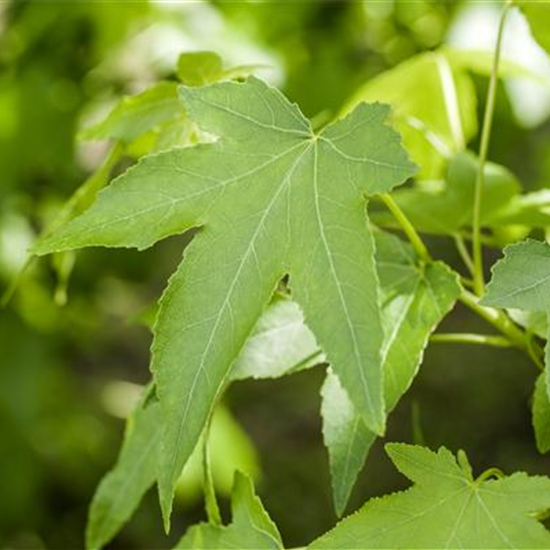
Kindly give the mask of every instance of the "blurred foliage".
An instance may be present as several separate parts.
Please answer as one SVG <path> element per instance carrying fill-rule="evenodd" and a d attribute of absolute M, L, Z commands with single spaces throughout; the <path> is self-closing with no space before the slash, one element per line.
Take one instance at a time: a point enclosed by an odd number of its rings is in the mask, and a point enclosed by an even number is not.
<path fill-rule="evenodd" d="M 272 66 L 262 72 L 321 124 L 367 90 L 374 90 L 377 75 L 405 61 L 410 64 L 444 45 L 450 30 L 469 2 L 414 1 L 292 1 L 282 9 L 278 2 L 219 1 L 192 3 L 17 1 L 0 3 L 0 289 L 5 290 L 27 260 L 25 252 L 38 230 L 54 221 L 64 200 L 101 166 L 107 155 L 106 142 L 81 143 L 74 136 L 90 127 L 114 106 L 122 95 L 139 93 L 160 79 L 172 90 L 178 78 L 173 68 L 181 52 L 214 49 L 224 58 L 224 67 L 252 64 Z M 107 397 L 118 384 L 147 382 L 149 334 L 138 319 L 161 292 L 163 282 L 176 264 L 188 237 L 171 239 L 146 252 L 89 250 L 72 257 L 32 262 L 23 274 L 19 287 L 0 319 L 0 548 L 81 548 L 88 505 L 97 483 L 116 458 L 124 426 L 119 418 L 133 404 L 131 392 L 115 392 L 115 404 Z M 477 469 L 496 463 L 513 470 L 550 473 L 547 460 L 534 454 L 528 407 L 536 372 L 516 352 L 442 347 L 430 348 L 419 377 L 391 420 L 388 439 L 410 440 L 419 429 L 431 446 L 466 447 Z M 319 369 L 312 375 L 299 374 L 276 381 L 244 381 L 232 387 L 226 403 L 248 436 L 244 435 L 228 411 L 226 419 L 242 443 L 241 462 L 248 463 L 252 474 L 261 466 L 258 491 L 289 546 L 304 544 L 333 524 L 328 465 L 321 439 L 318 395 L 324 374 Z M 539 191 L 528 199 L 546 205 L 550 184 L 550 123 L 528 131 L 515 117 L 504 81 L 500 86 L 490 159 L 513 170 L 524 191 Z M 112 544 L 113 548 L 169 548 L 160 525 L 156 495 L 150 494 L 134 520 Z M 354 508 L 369 496 L 400 488 L 402 483 L 377 444 L 351 501 Z M 487 80 L 483 71 L 457 68 L 469 91 L 467 138 L 476 150 L 475 119 L 480 120 Z M 176 534 L 203 517 L 196 475 L 177 503 Z M 138 140 L 114 158 L 108 172 L 118 174 L 146 150 L 154 150 L 152 142 Z M 436 236 L 429 242 L 435 252 L 457 266 L 459 257 L 446 239 Z M 446 321 L 446 330 L 459 330 L 467 322 L 476 325 L 467 312 L 459 310 Z M 71 272 L 66 305 L 62 307 L 64 286 L 55 301 L 57 277 Z M 230 476 L 220 463 L 218 487 L 227 495 Z M 459 420 L 450 431 L 445 416 L 450 409 Z M 447 163 L 437 159 L 438 171 L 443 173 Z M 224 428 L 219 439 L 230 437 Z"/>

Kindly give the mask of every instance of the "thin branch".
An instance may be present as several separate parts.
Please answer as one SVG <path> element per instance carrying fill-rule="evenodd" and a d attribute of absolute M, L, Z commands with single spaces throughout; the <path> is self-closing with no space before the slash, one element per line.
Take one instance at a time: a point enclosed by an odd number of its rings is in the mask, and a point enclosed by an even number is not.
<path fill-rule="evenodd" d="M 509 348 L 514 346 L 507 337 L 496 335 L 490 335 L 471 333 L 439 333 L 431 336 L 430 341 L 432 343 L 452 343 L 465 344 L 484 345 L 503 348 Z"/>
<path fill-rule="evenodd" d="M 216 496 L 212 473 L 209 449 L 209 443 L 213 411 L 209 416 L 203 437 L 203 479 L 205 503 L 205 507 L 209 523 L 218 526 L 222 524 L 221 515 Z"/>
<path fill-rule="evenodd" d="M 430 261 L 431 257 L 427 248 L 419 235 L 413 226 L 399 206 L 389 194 L 386 193 L 381 195 L 381 198 L 407 236 L 419 257 L 425 261 Z"/>
<path fill-rule="evenodd" d="M 467 248 L 463 238 L 460 233 L 455 233 L 453 236 L 454 240 L 457 250 L 469 272 L 473 275 L 474 273 L 474 266 L 473 261 Z"/>
<path fill-rule="evenodd" d="M 484 169 L 487 158 L 496 100 L 496 94 L 503 32 L 507 16 L 512 5 L 512 1 L 507 1 L 503 9 L 500 19 L 488 91 L 480 144 L 479 161 L 477 176 L 475 184 L 475 188 L 473 214 L 473 245 L 474 281 L 476 294 L 482 295 L 484 290 L 483 255 L 481 239 L 481 219 L 482 199 L 484 184 Z"/>

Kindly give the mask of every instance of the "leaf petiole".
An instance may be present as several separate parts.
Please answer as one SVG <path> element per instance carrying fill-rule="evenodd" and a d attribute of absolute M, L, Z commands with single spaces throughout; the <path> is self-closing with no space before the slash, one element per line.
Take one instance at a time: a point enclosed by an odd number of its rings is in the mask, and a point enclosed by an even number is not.
<path fill-rule="evenodd" d="M 209 523 L 217 526 L 222 525 L 221 515 L 216 496 L 210 458 L 209 447 L 210 434 L 213 414 L 211 412 L 204 433 L 202 459 L 203 457 L 203 477 L 205 504 L 205 507 Z"/>
<path fill-rule="evenodd" d="M 430 338 L 430 343 L 453 343 L 462 344 L 485 345 L 496 347 L 506 348 L 513 347 L 513 345 L 510 340 L 502 336 L 470 333 L 441 333 L 435 334 Z"/>
<path fill-rule="evenodd" d="M 422 260 L 427 261 L 431 261 L 430 253 L 416 230 L 400 207 L 388 193 L 384 193 L 380 195 L 383 202 L 395 218 L 407 236 L 415 251 Z"/>

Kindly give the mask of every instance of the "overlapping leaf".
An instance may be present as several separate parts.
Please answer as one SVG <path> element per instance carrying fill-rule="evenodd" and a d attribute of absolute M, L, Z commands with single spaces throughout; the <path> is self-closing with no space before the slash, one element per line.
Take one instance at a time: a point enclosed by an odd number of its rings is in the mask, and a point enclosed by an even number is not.
<path fill-rule="evenodd" d="M 545 512 L 550 506 L 550 479 L 543 477 L 530 477 L 521 472 L 499 479 L 488 479 L 483 474 L 477 479 L 473 479 L 471 469 L 464 454 L 459 452 L 458 461 L 447 449 L 442 448 L 436 453 L 424 448 L 401 444 L 389 444 L 385 448 L 398 470 L 414 482 L 414 486 L 405 491 L 370 500 L 361 510 L 343 521 L 334 529 L 311 545 L 311 550 L 406 549 L 419 549 L 426 550 L 447 548 L 490 549 L 530 549 L 550 547 L 550 534 L 537 520 L 535 514 Z"/>
<path fill-rule="evenodd" d="M 84 139 L 110 139 L 125 144 L 125 152 L 136 158 L 146 154 L 176 147 L 195 144 L 206 139 L 188 117 L 177 93 L 178 81 L 160 81 L 141 93 L 123 97 L 106 118 L 86 129 L 80 136 Z M 206 51 L 184 53 L 179 56 L 176 71 L 179 82 L 189 86 L 202 86 L 220 81 L 246 77 L 259 67 L 255 66 L 240 66 L 224 69 L 222 59 L 216 53 Z"/>
<path fill-rule="evenodd" d="M 35 250 L 39 254 L 91 245 L 147 247 L 166 236 L 202 226 L 164 294 L 155 330 L 152 366 L 164 419 L 164 432 L 158 483 L 166 522 L 170 513 L 174 484 L 194 447 L 214 403 L 239 352 L 282 276 L 289 272 L 293 297 L 303 309 L 307 322 L 353 402 L 371 428 L 382 432 L 385 418 L 382 390 L 381 349 L 383 336 L 378 307 L 378 282 L 374 261 L 374 243 L 365 213 L 364 196 L 389 190 L 410 176 L 414 169 L 401 148 L 397 134 L 385 124 L 389 108 L 379 105 L 360 105 L 348 117 L 327 127 L 321 134 L 315 134 L 296 106 L 255 78 L 242 83 L 227 83 L 199 88 L 180 88 L 188 116 L 203 130 L 221 137 L 216 143 L 162 153 L 144 159 L 104 191 L 89 211 L 38 244 Z"/>
<path fill-rule="evenodd" d="M 386 233 L 376 232 L 378 274 L 381 282 L 382 318 L 385 334 L 383 361 L 386 406 L 390 412 L 409 387 L 418 371 L 430 334 L 454 304 L 461 290 L 456 275 L 441 262 L 420 266 L 411 246 Z M 338 514 L 342 514 L 354 484 L 376 435 L 366 426 L 334 374 L 329 373 L 322 391 L 323 399 L 322 410 L 324 439 L 329 451 L 335 507 Z"/>

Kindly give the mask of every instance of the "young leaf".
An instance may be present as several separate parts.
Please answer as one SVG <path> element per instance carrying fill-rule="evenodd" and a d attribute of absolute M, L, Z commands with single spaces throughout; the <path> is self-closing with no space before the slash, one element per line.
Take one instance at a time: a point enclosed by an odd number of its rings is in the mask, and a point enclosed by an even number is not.
<path fill-rule="evenodd" d="M 90 509 L 86 532 L 86 549 L 96 550 L 102 547 L 113 538 L 134 512 L 143 496 L 155 481 L 161 432 L 159 428 L 160 412 L 158 402 L 154 393 L 154 388 L 151 383 L 144 391 L 144 395 L 135 412 L 128 421 L 123 444 L 115 467 L 103 478 L 96 491 Z"/>
<path fill-rule="evenodd" d="M 251 480 L 243 474 L 236 472 L 232 496 L 232 523 L 227 526 L 217 526 L 205 523 L 191 527 L 175 546 L 175 550 L 222 550 L 227 549 L 254 550 L 261 550 L 282 549 L 283 547 L 279 532 L 264 508 L 261 502 L 254 492 Z"/>
<path fill-rule="evenodd" d="M 550 449 L 550 401 L 546 389 L 544 373 L 538 376 L 533 397 L 532 410 L 532 419 L 537 447 L 540 453 L 547 453 Z"/>
<path fill-rule="evenodd" d="M 409 387 L 417 373 L 430 335 L 437 325 L 453 306 L 461 291 L 457 275 L 441 263 L 420 265 L 410 245 L 387 233 L 376 232 L 377 264 L 381 287 L 382 319 L 385 332 L 383 351 L 383 365 L 386 407 L 390 412 Z M 367 428 L 334 374 L 329 374 L 322 391 L 323 400 L 322 409 L 324 439 L 329 452 L 334 501 L 337 514 L 343 513 L 352 489 L 376 435 Z"/>
<path fill-rule="evenodd" d="M 214 52 L 206 51 L 201 51 L 197 52 L 187 52 L 180 55 L 177 64 L 177 75 L 181 82 L 189 86 L 203 86 L 219 80 L 223 72 L 223 65 L 221 57 Z"/>
<path fill-rule="evenodd" d="M 166 424 L 158 483 L 166 522 L 169 516 L 174 485 L 201 432 L 208 415 L 239 352 L 282 276 L 289 272 L 293 296 L 304 312 L 306 321 L 358 410 L 372 429 L 381 434 L 385 422 L 380 353 L 383 335 L 378 308 L 378 280 L 374 263 L 374 244 L 365 211 L 364 196 L 389 190 L 413 174 L 414 168 L 401 148 L 398 134 L 385 124 L 390 109 L 381 105 L 361 105 L 348 116 L 316 135 L 297 107 L 259 80 L 252 78 L 243 83 L 226 83 L 200 88 L 180 88 L 186 110 L 201 129 L 221 137 L 216 143 L 162 153 L 144 159 L 105 190 L 90 210 L 35 247 L 38 254 L 92 245 L 147 247 L 167 236 L 193 227 L 204 226 L 187 249 L 186 255 L 163 296 L 155 330 L 152 367 Z"/>
<path fill-rule="evenodd" d="M 543 512 L 550 507 L 550 479 L 542 476 L 530 477 L 521 472 L 501 479 L 487 479 L 483 475 L 474 480 L 464 455 L 457 461 L 452 453 L 443 447 L 436 453 L 425 448 L 402 444 L 388 444 L 385 448 L 398 470 L 414 482 L 414 486 L 405 491 L 370 500 L 361 510 L 343 521 L 334 529 L 309 546 L 310 550 L 370 549 L 436 549 L 445 548 L 492 549 L 508 548 L 529 549 L 550 547 L 550 534 L 537 520 L 535 514 Z"/>

